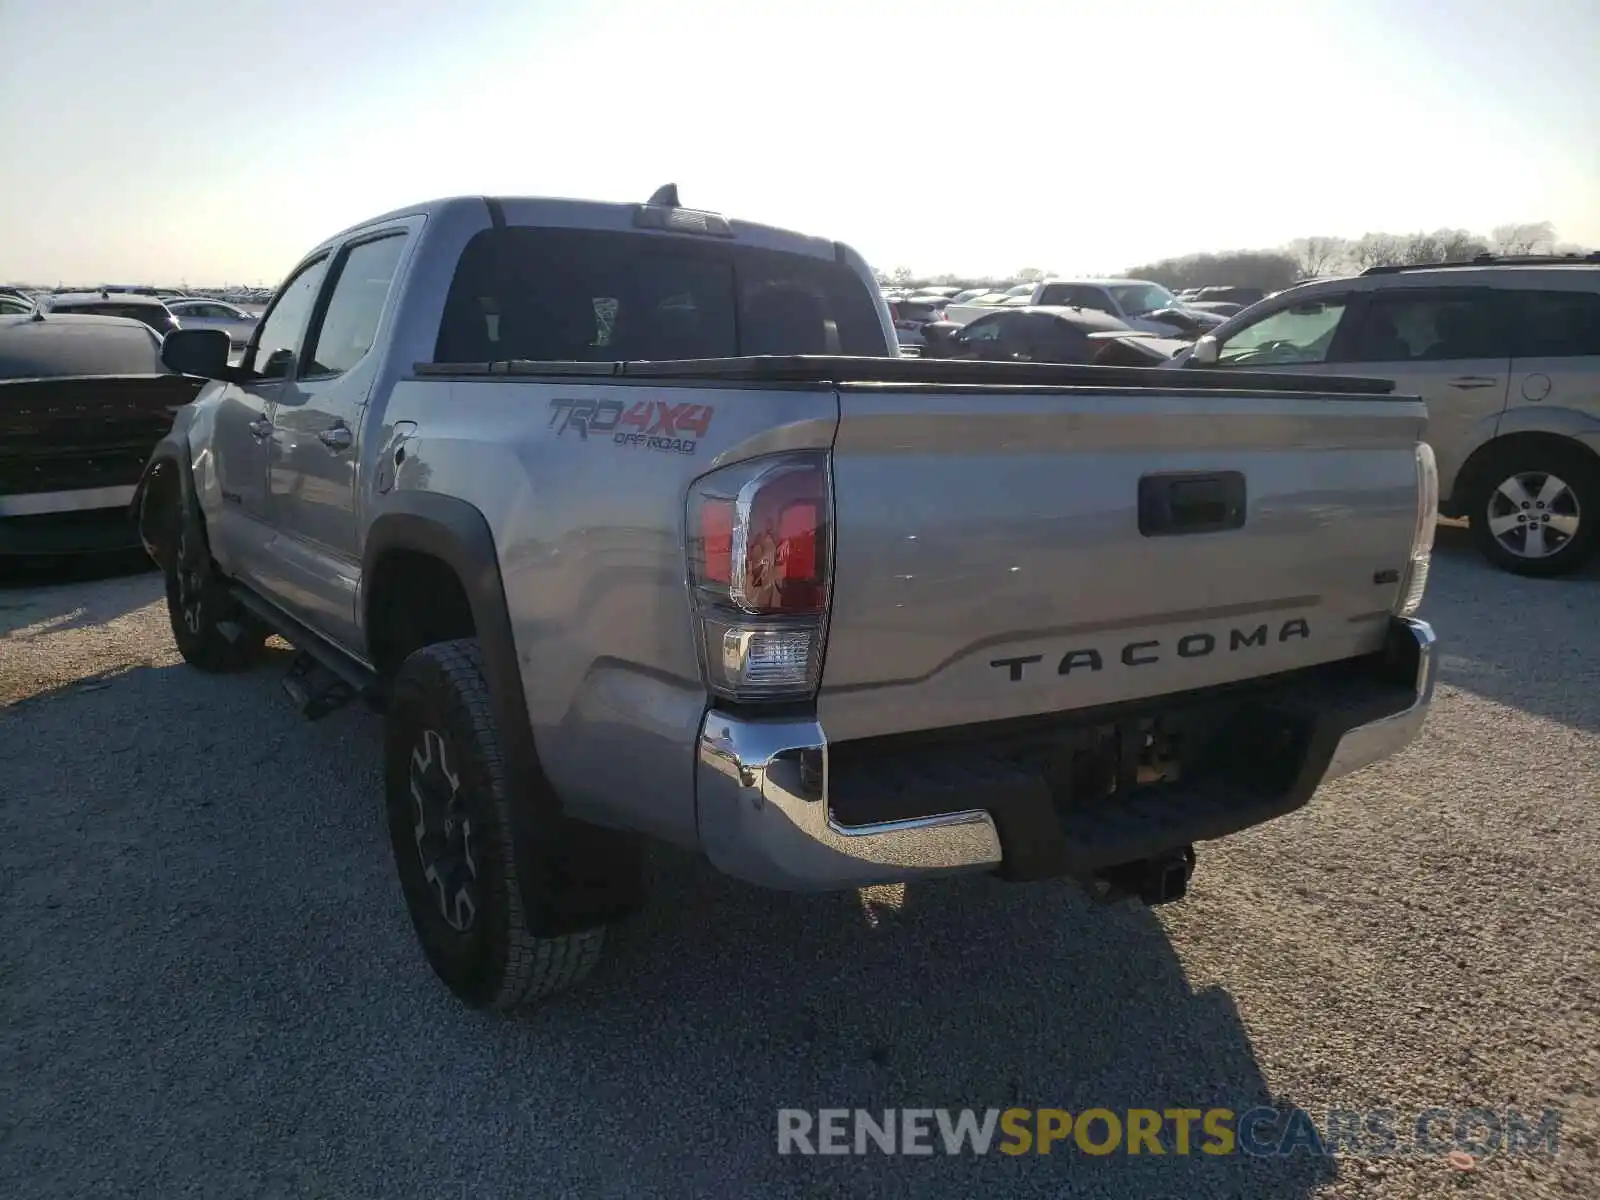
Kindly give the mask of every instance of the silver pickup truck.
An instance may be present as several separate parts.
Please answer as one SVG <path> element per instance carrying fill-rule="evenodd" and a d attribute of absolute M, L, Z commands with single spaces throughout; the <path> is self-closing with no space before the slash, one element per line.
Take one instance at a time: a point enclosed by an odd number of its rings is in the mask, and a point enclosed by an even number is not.
<path fill-rule="evenodd" d="M 1414 617 L 1427 577 L 1437 489 L 1421 404 L 1371 380 L 898 359 L 887 309 L 863 261 L 845 246 L 683 208 L 670 187 L 642 205 L 474 197 L 431 202 L 373 219 L 317 246 L 282 285 L 237 366 L 223 332 L 185 329 L 164 342 L 168 367 L 209 381 L 152 456 L 133 504 L 145 546 L 164 571 L 173 632 L 184 659 L 206 672 L 246 668 L 275 631 L 298 650 L 285 683 L 313 718 L 356 696 L 385 712 L 386 805 L 402 893 L 434 970 L 467 1003 L 503 1008 L 573 983 L 593 965 L 606 926 L 642 902 L 641 847 L 653 838 L 701 852 L 721 871 L 768 888 L 826 890 L 984 870 L 1012 880 L 1076 877 L 1100 893 L 1162 903 L 1186 891 L 1198 841 L 1222 837 L 1304 806 L 1322 781 L 1380 759 L 1416 736 L 1432 694 L 1433 633 Z"/>

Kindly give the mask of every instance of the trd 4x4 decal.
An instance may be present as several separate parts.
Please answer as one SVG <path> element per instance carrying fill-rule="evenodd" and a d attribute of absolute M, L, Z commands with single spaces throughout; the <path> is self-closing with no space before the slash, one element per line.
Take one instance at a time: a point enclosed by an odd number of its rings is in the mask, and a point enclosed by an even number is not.
<path fill-rule="evenodd" d="M 698 440 L 707 434 L 714 412 L 713 406 L 689 402 L 674 404 L 658 400 L 637 401 L 630 406 L 622 400 L 558 399 L 550 401 L 551 416 L 550 423 L 559 437 L 574 431 L 581 440 L 587 441 L 590 433 L 609 434 L 615 445 L 665 452 L 691 455 L 696 452 Z"/>

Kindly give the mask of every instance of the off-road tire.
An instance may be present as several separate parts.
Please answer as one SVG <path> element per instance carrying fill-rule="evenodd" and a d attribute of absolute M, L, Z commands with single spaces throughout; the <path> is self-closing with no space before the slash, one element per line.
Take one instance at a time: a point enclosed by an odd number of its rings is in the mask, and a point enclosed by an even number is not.
<path fill-rule="evenodd" d="M 187 663 L 207 673 L 226 673 L 246 670 L 258 661 L 269 632 L 259 621 L 243 609 L 229 593 L 202 538 L 180 519 L 170 555 L 163 567 L 169 620 L 178 650 Z"/>
<path fill-rule="evenodd" d="M 1600 549 L 1600 468 L 1593 456 L 1577 448 L 1568 449 L 1557 445 L 1530 445 L 1521 447 L 1511 446 L 1495 454 L 1475 470 L 1467 516 L 1473 541 L 1484 558 L 1497 567 L 1513 574 L 1531 577 L 1556 577 L 1569 574 L 1584 567 Z M 1578 504 L 1578 530 L 1565 545 L 1543 557 L 1531 558 L 1519 555 L 1502 543 L 1490 527 L 1490 505 L 1502 483 L 1519 475 L 1554 475 L 1565 483 Z"/>
<path fill-rule="evenodd" d="M 511 810 L 513 799 L 476 640 L 462 639 L 428 645 L 407 656 L 394 677 L 387 704 L 385 739 L 386 806 L 392 846 L 408 914 L 431 967 L 452 992 L 470 1006 L 505 1010 L 558 993 L 584 979 L 598 962 L 606 930 L 603 924 L 558 936 L 540 937 L 529 931 L 522 890 L 529 873 L 544 869 L 516 851 Z M 425 874 L 417 830 L 422 801 L 413 797 L 414 752 L 431 762 L 437 744 L 458 781 L 453 791 L 470 826 L 474 847 L 466 859 L 476 865 L 471 885 L 473 912 L 467 929 L 454 928 L 443 913 L 443 884 L 437 892 Z M 438 743 L 427 742 L 429 732 L 437 735 Z"/>

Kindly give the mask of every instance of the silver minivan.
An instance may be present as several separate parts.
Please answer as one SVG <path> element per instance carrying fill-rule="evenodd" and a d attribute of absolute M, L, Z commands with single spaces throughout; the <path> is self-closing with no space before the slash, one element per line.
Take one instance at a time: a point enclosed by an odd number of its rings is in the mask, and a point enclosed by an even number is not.
<path fill-rule="evenodd" d="M 1313 281 L 1276 294 L 1230 318 L 1179 359 L 1179 365 L 1372 376 L 1393 379 L 1399 393 L 1421 395 L 1429 409 L 1429 439 L 1438 461 L 1443 515 L 1468 518 L 1476 544 L 1492 563 L 1520 575 L 1553 576 L 1577 570 L 1600 549 L 1600 255 L 1480 258 L 1469 263 L 1408 267 L 1373 267 L 1359 276 Z"/>

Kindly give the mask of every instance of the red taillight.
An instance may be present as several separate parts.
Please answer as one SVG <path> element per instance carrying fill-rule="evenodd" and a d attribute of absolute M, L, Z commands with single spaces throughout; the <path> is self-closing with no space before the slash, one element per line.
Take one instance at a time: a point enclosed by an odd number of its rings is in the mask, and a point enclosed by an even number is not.
<path fill-rule="evenodd" d="M 717 471 L 695 483 L 690 493 L 688 555 L 708 683 L 716 693 L 738 700 L 793 699 L 816 690 L 829 592 L 831 495 L 825 453 L 805 452 L 753 460 Z"/>
<path fill-rule="evenodd" d="M 703 567 L 705 580 L 726 585 L 731 577 L 732 536 L 735 506 L 733 501 L 707 499 L 702 502 L 700 510 L 699 535 L 703 550 Z"/>

